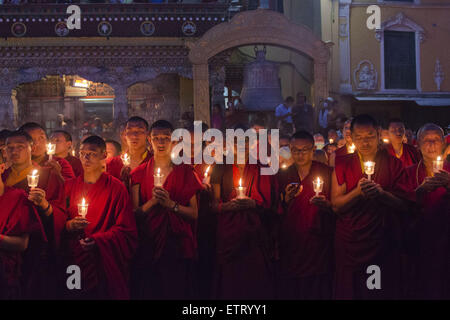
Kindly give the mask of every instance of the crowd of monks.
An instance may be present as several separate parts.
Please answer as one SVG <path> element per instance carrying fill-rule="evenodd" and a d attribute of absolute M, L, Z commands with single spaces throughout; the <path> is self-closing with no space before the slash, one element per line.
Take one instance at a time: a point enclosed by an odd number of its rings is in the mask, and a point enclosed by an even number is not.
<path fill-rule="evenodd" d="M 0 133 L 0 299 L 258 299 L 306 300 L 313 299 L 450 299 L 450 164 L 445 157 L 446 141 L 442 127 L 429 123 L 420 128 L 414 145 L 405 143 L 405 126 L 399 119 L 389 122 L 390 144 L 383 143 L 377 122 L 370 115 L 358 115 L 344 126 L 345 144 L 333 154 L 332 166 L 314 159 L 316 149 L 313 136 L 307 131 L 298 131 L 279 144 L 290 149 L 289 162 L 274 175 L 261 175 L 264 164 L 249 164 L 250 143 L 246 141 L 245 164 L 173 164 L 171 136 L 174 128 L 168 121 L 158 120 L 150 126 L 145 119 L 134 117 L 128 119 L 123 134 L 126 155 L 107 156 L 107 142 L 100 136 L 86 136 L 75 153 L 70 134 L 57 129 L 48 138 L 45 128 L 36 123 L 25 123 L 17 131 Z M 81 288 L 68 287 L 68 267 L 76 265 L 81 272 Z M 380 279 L 376 288 L 368 284 L 370 266 L 378 267 Z M 57 146 L 54 154 L 47 155 L 47 145 L 50 141 Z M 374 172 L 367 171 L 366 164 L 372 162 Z M 234 145 L 235 159 L 238 148 Z"/>

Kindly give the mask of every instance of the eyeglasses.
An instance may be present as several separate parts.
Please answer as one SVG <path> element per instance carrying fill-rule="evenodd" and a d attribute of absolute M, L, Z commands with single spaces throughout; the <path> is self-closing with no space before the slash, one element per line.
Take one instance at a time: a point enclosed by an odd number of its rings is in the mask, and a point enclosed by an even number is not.
<path fill-rule="evenodd" d="M 313 146 L 309 148 L 299 149 L 295 148 L 291 148 L 291 153 L 295 155 L 302 154 L 306 154 L 313 150 L 314 146 Z"/>

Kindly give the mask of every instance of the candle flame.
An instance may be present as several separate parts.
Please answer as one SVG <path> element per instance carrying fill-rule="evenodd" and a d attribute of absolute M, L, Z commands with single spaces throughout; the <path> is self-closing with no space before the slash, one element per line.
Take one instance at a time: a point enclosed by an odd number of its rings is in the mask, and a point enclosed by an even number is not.
<path fill-rule="evenodd" d="M 383 139 L 384 144 L 385 143 L 389 143 L 389 139 L 385 139 L 387 138 Z"/>
<path fill-rule="evenodd" d="M 438 156 L 437 159 L 437 161 L 441 161 L 441 156 Z"/>
<path fill-rule="evenodd" d="M 82 206 L 85 206 L 86 204 L 85 198 L 82 198 Z"/>
<path fill-rule="evenodd" d="M 36 177 L 38 170 L 33 170 L 32 173 L 32 177 Z"/>
<path fill-rule="evenodd" d="M 239 183 L 239 187 L 242 187 L 242 178 L 240 178 Z"/>
<path fill-rule="evenodd" d="M 157 175 L 160 175 L 160 168 L 158 168 L 157 171 Z"/>
<path fill-rule="evenodd" d="M 334 139 L 330 138 L 329 141 L 329 142 L 331 145 L 334 141 Z"/>
<path fill-rule="evenodd" d="M 320 177 L 317 177 L 317 183 L 320 184 L 321 182 L 321 181 Z"/>

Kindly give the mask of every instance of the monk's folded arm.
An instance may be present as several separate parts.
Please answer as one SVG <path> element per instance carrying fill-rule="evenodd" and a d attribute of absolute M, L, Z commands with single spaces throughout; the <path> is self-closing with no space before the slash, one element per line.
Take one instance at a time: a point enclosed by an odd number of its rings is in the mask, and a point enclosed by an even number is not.
<path fill-rule="evenodd" d="M 337 179 L 335 171 L 334 170 L 332 176 L 331 199 L 332 207 L 334 212 L 338 214 L 346 211 L 352 207 L 362 196 L 360 191 L 358 187 L 354 188 L 351 192 L 346 193 L 346 184 L 339 185 Z"/>
<path fill-rule="evenodd" d="M 0 249 L 13 252 L 22 252 L 26 250 L 28 246 L 29 239 L 29 235 L 27 234 L 23 234 L 25 235 L 15 236 L 9 236 L 5 235 L 2 237 L 2 241 L 0 241 Z"/>
<path fill-rule="evenodd" d="M 185 206 L 179 205 L 178 208 L 178 214 L 183 217 L 188 219 L 195 220 L 198 218 L 198 208 L 196 195 L 195 195 L 190 199 L 189 204 L 189 206 Z"/>

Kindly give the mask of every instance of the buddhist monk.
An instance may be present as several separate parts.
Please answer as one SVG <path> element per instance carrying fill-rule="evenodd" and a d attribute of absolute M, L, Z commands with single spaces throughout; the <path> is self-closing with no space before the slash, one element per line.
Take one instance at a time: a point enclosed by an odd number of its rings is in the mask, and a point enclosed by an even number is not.
<path fill-rule="evenodd" d="M 338 156 L 345 155 L 349 153 L 352 153 L 352 143 L 353 145 L 350 128 L 352 119 L 348 119 L 350 120 L 345 121 L 343 128 L 343 137 L 345 141 L 345 146 L 341 147 L 336 150 L 335 154 L 336 158 Z"/>
<path fill-rule="evenodd" d="M 56 293 L 56 284 L 54 276 L 57 262 L 57 252 L 59 247 L 61 235 L 67 217 L 64 211 L 64 182 L 58 172 L 51 167 L 41 167 L 32 161 L 31 156 L 34 149 L 33 139 L 25 131 L 16 131 L 7 136 L 6 147 L 7 157 L 11 164 L 10 168 L 3 173 L 2 178 L 6 186 L 21 189 L 28 193 L 28 200 L 32 202 L 38 212 L 44 227 L 48 243 L 43 243 L 41 238 L 30 236 L 30 244 L 24 258 L 24 267 L 23 292 L 25 297 L 42 299 L 53 298 Z M 39 176 L 37 188 L 29 188 L 27 178 L 36 169 Z"/>
<path fill-rule="evenodd" d="M 124 136 L 128 147 L 127 154 L 129 158 L 129 164 L 125 166 L 121 156 L 117 156 L 108 160 L 106 164 L 106 169 L 108 173 L 121 180 L 126 184 L 127 188 L 129 188 L 129 184 L 130 172 L 141 164 L 148 161 L 152 155 L 147 145 L 149 136 L 149 127 L 148 123 L 145 119 L 135 116 L 137 117 L 131 117 L 126 123 L 124 131 Z"/>
<path fill-rule="evenodd" d="M 52 167 L 59 172 L 64 180 L 71 179 L 75 177 L 75 175 L 71 166 L 68 161 L 62 158 L 54 156 L 51 161 L 46 153 L 48 140 L 47 134 L 44 128 L 40 125 L 36 123 L 30 122 L 21 126 L 19 130 L 27 132 L 32 138 L 34 147 L 33 146 L 32 160 L 39 165 L 43 167 L 48 166 Z"/>
<path fill-rule="evenodd" d="M 213 298 L 218 299 L 274 299 L 273 265 L 274 250 L 270 235 L 270 229 L 273 216 L 276 215 L 278 194 L 276 180 L 273 175 L 261 175 L 259 164 L 249 164 L 249 141 L 246 141 L 244 150 L 238 149 L 237 144 L 234 144 L 234 150 L 235 164 L 222 165 L 218 164 L 214 167 L 211 178 L 211 183 L 214 193 L 215 206 L 217 213 L 217 258 L 214 283 Z M 245 154 L 245 162 L 241 164 L 237 163 L 237 151 Z M 241 181 L 242 191 L 237 190 Z M 239 192 L 241 196 L 237 198 Z"/>
<path fill-rule="evenodd" d="M 30 234 L 34 234 L 42 237 L 45 241 L 45 234 L 39 217 L 33 204 L 27 199 L 27 195 L 23 190 L 9 187 L 5 185 L 2 179 L 0 179 L 0 278 L 0 300 L 15 300 L 23 298 L 20 281 L 22 273 L 22 254 L 28 247 Z M 0 175 L 4 172 L 6 167 L 5 160 L 0 153 Z"/>
<path fill-rule="evenodd" d="M 55 156 L 64 159 L 68 161 L 74 171 L 75 177 L 79 177 L 83 174 L 83 170 L 81 162 L 79 159 L 70 153 L 74 148 L 72 140 L 72 136 L 67 132 L 63 130 L 57 130 L 52 132 L 50 139 L 51 143 L 56 144 Z"/>
<path fill-rule="evenodd" d="M 294 162 L 286 171 L 282 171 L 279 177 L 284 209 L 279 234 L 280 265 L 278 280 L 278 297 L 284 299 L 297 299 L 301 300 L 310 299 L 332 299 L 334 223 L 334 214 L 331 209 L 330 194 L 332 168 L 313 160 L 315 148 L 313 135 L 305 131 L 298 131 L 291 137 L 290 148 Z M 313 184 L 318 178 L 322 184 L 320 192 L 316 195 Z"/>
<path fill-rule="evenodd" d="M 415 147 L 411 145 L 404 142 L 406 138 L 405 133 L 405 126 L 403 122 L 399 119 L 391 119 L 388 123 L 389 140 L 389 144 L 386 144 L 386 148 L 391 155 L 396 157 L 401 160 L 405 168 L 417 163 L 418 163 L 421 157 L 420 154 Z"/>
<path fill-rule="evenodd" d="M 415 191 L 416 209 L 420 213 L 413 230 L 415 237 L 413 238 L 411 251 L 414 255 L 417 272 L 412 280 L 418 284 L 415 298 L 426 299 L 450 299 L 450 221 L 450 163 L 444 161 L 442 154 L 445 144 L 443 129 L 434 124 L 427 123 L 418 132 L 418 144 L 423 158 L 416 164 L 406 168 L 411 187 Z M 443 169 L 433 168 L 433 161 L 436 161 L 437 157 L 441 157 Z"/>
<path fill-rule="evenodd" d="M 80 157 L 84 171 L 83 175 L 66 183 L 66 209 L 69 219 L 66 224 L 66 231 L 68 265 L 74 264 L 80 266 L 82 287 L 81 291 L 75 291 L 74 297 L 84 299 L 130 299 L 129 284 L 129 264 L 137 246 L 137 230 L 130 199 L 125 186 L 117 179 L 102 171 L 102 160 L 106 158 L 106 145 L 103 139 L 97 136 L 91 136 L 82 141 L 80 152 Z M 83 198 L 88 205 L 86 217 L 80 216 L 79 205 L 83 203 Z"/>
<path fill-rule="evenodd" d="M 133 203 L 140 233 L 139 251 L 136 258 L 135 271 L 136 278 L 134 296 L 139 299 L 185 299 L 193 297 L 194 274 L 193 263 L 197 253 L 197 244 L 193 228 L 198 217 L 197 192 L 201 190 L 202 186 L 191 164 L 173 165 L 171 158 L 172 144 L 171 137 L 174 128 L 167 120 L 157 120 L 150 128 L 151 143 L 155 154 L 149 161 L 142 164 L 131 173 L 132 186 L 131 190 Z"/>
<path fill-rule="evenodd" d="M 407 207 L 404 200 L 407 194 L 407 179 L 401 161 L 390 155 L 385 149 L 379 148 L 379 134 L 377 122 L 370 115 L 359 115 L 353 119 L 351 125 L 352 139 L 356 147 L 356 152 L 341 157 L 343 161 L 337 161 L 332 177 L 331 199 L 333 208 L 337 215 L 336 225 L 335 246 L 336 272 L 335 277 L 335 299 L 386 299 L 399 298 L 400 259 L 401 239 L 399 228 L 401 217 Z M 369 280 L 371 270 L 378 267 L 381 272 L 381 288 L 376 280 L 377 274 Z M 365 169 L 370 161 L 375 163 L 374 172 L 370 174 L 370 180 Z"/>

